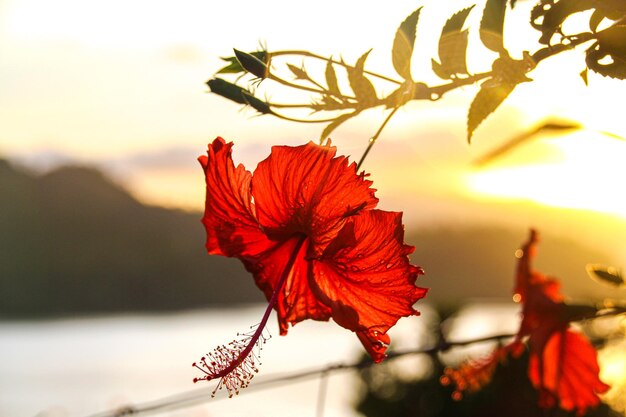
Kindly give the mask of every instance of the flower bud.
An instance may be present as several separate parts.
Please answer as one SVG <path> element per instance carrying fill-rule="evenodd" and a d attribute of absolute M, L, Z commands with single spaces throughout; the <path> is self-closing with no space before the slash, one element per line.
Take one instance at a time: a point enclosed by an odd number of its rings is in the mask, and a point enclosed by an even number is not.
<path fill-rule="evenodd" d="M 228 64 L 215 73 L 217 74 L 235 74 L 240 73 L 245 71 L 236 56 L 229 57 L 220 58 Z M 260 51 L 251 52 L 250 54 L 258 59 L 262 62 L 267 64 L 269 59 L 269 55 L 267 51 L 262 50 Z"/>
<path fill-rule="evenodd" d="M 249 105 L 262 114 L 272 114 L 269 103 L 254 97 L 253 93 L 235 84 L 219 78 L 208 80 L 207 84 L 212 92 L 223 97 L 240 104 Z"/>
<path fill-rule="evenodd" d="M 258 58 L 251 54 L 241 51 L 234 49 L 235 56 L 243 68 L 243 69 L 257 77 L 261 79 L 265 79 L 269 74 L 269 69 L 265 62 L 262 61 Z"/>

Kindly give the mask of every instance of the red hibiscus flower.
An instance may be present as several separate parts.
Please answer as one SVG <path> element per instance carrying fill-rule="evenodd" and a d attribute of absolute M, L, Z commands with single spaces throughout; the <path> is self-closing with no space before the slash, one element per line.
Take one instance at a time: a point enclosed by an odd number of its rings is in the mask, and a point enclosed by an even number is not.
<path fill-rule="evenodd" d="M 598 394 L 605 392 L 610 388 L 599 379 L 599 369 L 596 350 L 583 335 L 570 330 L 566 306 L 561 295 L 559 282 L 532 269 L 530 263 L 535 254 L 538 237 L 537 231 L 531 230 L 529 239 L 522 249 L 517 271 L 517 283 L 514 297 L 523 303 L 523 318 L 517 338 L 529 337 L 530 359 L 528 372 L 530 380 L 539 391 L 541 408 L 550 408 L 557 405 L 568 411 L 576 410 L 579 415 L 584 414 L 587 409 L 598 405 L 600 401 Z"/>
<path fill-rule="evenodd" d="M 205 374 L 196 380 L 221 379 L 217 389 L 225 385 L 231 394 L 247 384 L 255 367 L 254 345 L 264 341 L 262 332 L 272 309 L 276 310 L 281 335 L 286 334 L 289 326 L 306 319 L 327 321 L 331 318 L 341 326 L 355 332 L 375 363 L 383 360 L 390 340 L 387 332 L 401 317 L 419 314 L 412 305 L 426 294 L 426 290 L 415 285 L 416 278 L 423 271 L 409 263 L 408 256 L 415 248 L 403 243 L 404 232 L 400 213 L 374 209 L 378 201 L 364 173 L 357 174 L 355 163 L 349 164 L 346 156 L 335 157 L 335 147 L 309 144 L 297 147 L 275 146 L 267 159 L 259 163 L 253 175 L 241 165 L 235 166 L 231 157 L 232 144 L 219 137 L 208 146 L 208 156 L 199 157 L 206 179 L 206 203 L 203 221 L 207 234 L 206 246 L 209 253 L 239 258 L 270 302 L 259 326 L 242 341 L 220 347 L 194 365 Z"/>
<path fill-rule="evenodd" d="M 594 348 L 584 336 L 571 330 L 566 305 L 560 292 L 560 286 L 558 281 L 532 269 L 531 260 L 535 255 L 538 236 L 537 231 L 531 230 L 529 240 L 518 252 L 519 263 L 517 269 L 514 300 L 523 304 L 521 325 L 515 340 L 510 344 L 498 349 L 486 359 L 470 362 L 454 370 L 448 369 L 442 378 L 444 384 L 454 383 L 457 389 L 454 394 L 455 398 L 461 398 L 461 391 L 475 392 L 489 382 L 498 362 L 504 361 L 509 354 L 517 358 L 521 353 L 520 347 L 523 340 L 527 338 L 530 353 L 528 375 L 532 384 L 539 392 L 539 407 L 550 408 L 557 406 L 568 411 L 575 411 L 581 416 L 588 409 L 598 405 L 600 401 L 598 394 L 606 392 L 609 386 L 600 381 L 597 354 Z"/>

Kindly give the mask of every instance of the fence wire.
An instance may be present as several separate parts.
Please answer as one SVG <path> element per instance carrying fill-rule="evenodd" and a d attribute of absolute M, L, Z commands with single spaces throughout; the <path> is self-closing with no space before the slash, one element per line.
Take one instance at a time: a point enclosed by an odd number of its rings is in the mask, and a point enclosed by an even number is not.
<path fill-rule="evenodd" d="M 228 399 L 228 396 L 211 397 L 212 387 L 192 390 L 146 402 L 121 407 L 89 415 L 88 417 L 120 417 L 146 415 L 185 408 L 201 404 Z M 248 392 L 263 390 L 282 386 L 292 382 L 314 378 L 321 378 L 320 392 L 318 400 L 318 412 L 323 412 L 327 379 L 332 374 L 343 371 L 363 369 L 374 364 L 368 357 L 358 361 L 332 364 L 285 374 L 278 374 L 257 380 L 244 390 L 240 392 L 239 396 L 244 395 Z M 390 352 L 385 362 L 409 355 L 430 354 L 446 351 L 451 348 L 465 346 L 492 341 L 497 342 L 514 337 L 516 334 L 506 333 L 460 341 L 445 341 L 427 348 Z"/>

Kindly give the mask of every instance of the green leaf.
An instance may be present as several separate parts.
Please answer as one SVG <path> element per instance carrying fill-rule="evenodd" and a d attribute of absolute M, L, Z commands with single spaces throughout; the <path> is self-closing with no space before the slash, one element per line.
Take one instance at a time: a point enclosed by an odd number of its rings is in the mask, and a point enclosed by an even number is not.
<path fill-rule="evenodd" d="M 235 56 L 243 68 L 243 69 L 257 77 L 261 79 L 266 79 L 269 73 L 269 69 L 267 65 L 262 61 L 253 55 L 245 52 L 234 49 Z"/>
<path fill-rule="evenodd" d="M 493 84 L 488 82 L 484 83 L 472 102 L 468 113 L 467 130 L 467 139 L 469 143 L 476 128 L 493 112 L 497 109 L 497 108 L 515 88 L 516 84 Z"/>
<path fill-rule="evenodd" d="M 624 280 L 620 270 L 614 267 L 597 264 L 588 264 L 586 267 L 586 271 L 591 278 L 597 281 L 615 286 L 620 286 L 624 285 Z"/>
<path fill-rule="evenodd" d="M 325 76 L 328 89 L 329 92 L 337 97 L 341 97 L 341 93 L 338 84 L 336 73 L 332 62 L 329 60 L 327 63 L 325 70 Z"/>
<path fill-rule="evenodd" d="M 322 142 L 329 137 L 331 133 L 343 123 L 353 117 L 357 115 L 360 111 L 356 111 L 351 113 L 347 113 L 339 116 L 335 119 L 328 125 L 325 128 L 322 132 L 320 136 L 320 142 Z"/>
<path fill-rule="evenodd" d="M 506 52 L 503 41 L 503 28 L 506 9 L 506 0 L 487 0 L 480 25 L 480 38 L 485 47 L 493 51 L 501 54 Z"/>
<path fill-rule="evenodd" d="M 443 79 L 448 79 L 457 74 L 467 74 L 466 57 L 466 53 L 468 42 L 468 30 L 461 30 L 467 17 L 474 6 L 462 10 L 453 15 L 446 23 L 443 28 L 439 41 L 438 50 L 440 63 L 431 59 L 433 70 L 437 76 Z"/>
<path fill-rule="evenodd" d="M 396 32 L 392 49 L 392 64 L 397 73 L 406 80 L 412 79 L 411 72 L 411 59 L 413 52 L 416 35 L 416 28 L 421 10 L 423 8 L 420 7 L 408 16 L 400 25 Z"/>
<path fill-rule="evenodd" d="M 306 71 L 302 68 L 297 67 L 294 65 L 288 63 L 287 66 L 291 72 L 295 75 L 296 79 L 307 80 L 311 79 L 310 78 Z"/>
<path fill-rule="evenodd" d="M 597 34 L 597 41 L 587 50 L 586 63 L 589 69 L 604 76 L 620 79 L 626 79 L 626 25 L 612 26 L 598 33 Z"/>
<path fill-rule="evenodd" d="M 371 50 L 363 54 L 357 61 L 354 67 L 346 66 L 349 83 L 358 101 L 364 106 L 377 100 L 376 90 L 370 81 L 364 76 L 364 64 Z"/>

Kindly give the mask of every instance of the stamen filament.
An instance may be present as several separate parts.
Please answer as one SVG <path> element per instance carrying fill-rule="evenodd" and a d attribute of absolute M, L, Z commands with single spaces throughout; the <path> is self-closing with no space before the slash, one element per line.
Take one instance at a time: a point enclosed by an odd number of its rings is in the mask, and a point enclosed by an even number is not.
<path fill-rule="evenodd" d="M 260 322 L 252 334 L 246 333 L 237 335 L 247 336 L 243 339 L 230 342 L 228 346 L 222 345 L 218 346 L 213 352 L 202 357 L 199 364 L 195 362 L 191 365 L 203 372 L 204 376 L 193 379 L 194 383 L 203 380 L 208 381 L 219 378 L 220 380 L 212 395 L 218 390 L 225 386 L 229 392 L 229 396 L 239 393 L 239 389 L 247 387 L 255 373 L 259 370 L 255 367 L 259 356 L 252 351 L 256 345 L 261 351 L 261 345 L 269 338 L 262 334 L 271 313 L 277 302 L 279 295 L 292 271 L 293 266 L 306 238 L 299 238 L 279 279 Z"/>

